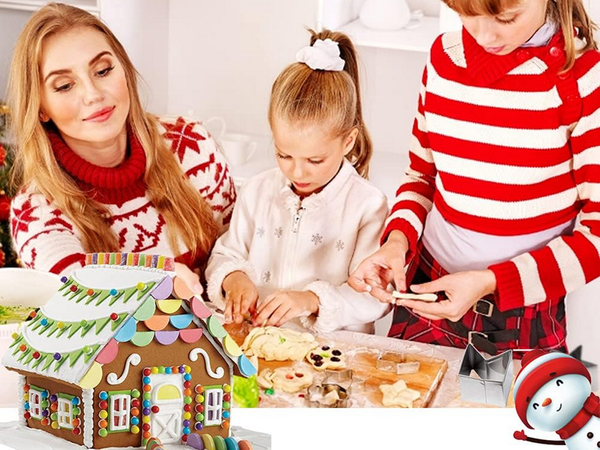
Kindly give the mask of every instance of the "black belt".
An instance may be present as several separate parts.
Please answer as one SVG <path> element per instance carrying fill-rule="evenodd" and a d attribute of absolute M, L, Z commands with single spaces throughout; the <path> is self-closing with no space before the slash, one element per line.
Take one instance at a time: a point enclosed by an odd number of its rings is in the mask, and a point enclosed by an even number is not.
<path fill-rule="evenodd" d="M 475 331 L 468 328 L 461 322 L 456 322 L 448 321 L 450 327 L 458 334 L 478 349 L 492 355 L 498 354 L 496 343 L 503 343 L 519 339 L 520 329 L 489 330 Z M 513 309 L 503 312 L 498 311 L 494 302 L 486 299 L 481 299 L 474 305 L 472 309 L 475 313 L 489 318 L 504 317 L 514 317 L 523 315 L 523 308 L 519 308 Z"/>

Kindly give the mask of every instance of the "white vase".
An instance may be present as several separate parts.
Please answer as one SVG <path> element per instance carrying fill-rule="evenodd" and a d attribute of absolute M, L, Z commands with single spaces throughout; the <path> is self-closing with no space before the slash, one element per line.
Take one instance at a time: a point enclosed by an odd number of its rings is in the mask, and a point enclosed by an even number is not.
<path fill-rule="evenodd" d="M 365 0 L 360 12 L 359 18 L 364 25 L 368 28 L 386 31 L 398 30 L 406 26 L 411 20 L 411 12 L 405 0 Z"/>

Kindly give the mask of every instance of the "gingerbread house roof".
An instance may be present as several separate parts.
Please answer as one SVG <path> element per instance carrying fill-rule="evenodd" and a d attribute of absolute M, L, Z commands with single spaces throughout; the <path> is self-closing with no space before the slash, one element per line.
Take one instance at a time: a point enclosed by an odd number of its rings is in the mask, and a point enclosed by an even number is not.
<path fill-rule="evenodd" d="M 174 259 L 155 255 L 119 253 L 87 254 L 86 266 L 73 272 L 70 277 L 62 277 L 63 284 L 49 302 L 35 313 L 34 317 L 22 326 L 2 361 L 4 366 L 58 379 L 85 388 L 95 387 L 102 378 L 102 366 L 113 361 L 119 352 L 119 343 L 128 342 L 140 347 L 156 342 L 162 345 L 191 344 L 204 337 L 244 376 L 251 376 L 256 370 L 204 303 L 192 293 L 181 279 L 168 273 L 174 270 Z M 146 327 L 137 327 L 141 321 Z M 197 326 L 189 328 L 193 322 Z M 170 324 L 170 330 L 164 330 Z"/>

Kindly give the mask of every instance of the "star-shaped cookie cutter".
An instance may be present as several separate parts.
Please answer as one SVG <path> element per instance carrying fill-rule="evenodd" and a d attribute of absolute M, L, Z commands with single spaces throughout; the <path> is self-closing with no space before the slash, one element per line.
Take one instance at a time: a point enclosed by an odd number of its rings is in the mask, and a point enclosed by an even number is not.
<path fill-rule="evenodd" d="M 353 373 L 351 369 L 340 371 L 327 371 L 325 377 L 321 383 L 315 383 L 308 388 L 306 400 L 309 407 L 318 408 L 344 408 L 348 406 L 353 382 Z"/>
<path fill-rule="evenodd" d="M 459 372 L 459 376 L 461 395 L 461 400 L 466 401 L 481 403 L 504 407 L 507 405 L 508 398 L 513 378 L 513 361 L 512 350 L 508 350 L 501 354 L 487 359 L 471 344 L 468 344 L 464 354 Z M 472 376 L 473 370 L 477 376 Z"/>

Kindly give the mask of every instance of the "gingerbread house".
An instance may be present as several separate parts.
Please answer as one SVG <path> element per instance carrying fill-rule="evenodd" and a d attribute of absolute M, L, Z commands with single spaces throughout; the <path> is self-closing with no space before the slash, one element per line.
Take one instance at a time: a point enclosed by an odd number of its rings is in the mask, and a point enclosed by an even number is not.
<path fill-rule="evenodd" d="M 173 259 L 155 255 L 116 253 L 88 254 L 85 267 L 62 279 L 63 284 L 46 305 L 31 315 L 31 319 L 25 322 L 2 361 L 5 366 L 20 374 L 20 417 L 24 426 L 42 430 L 88 448 L 125 447 L 145 446 L 151 437 L 159 438 L 164 443 L 186 443 L 191 434 L 229 437 L 233 375 L 250 376 L 257 371 L 206 306 L 173 272 Z"/>

